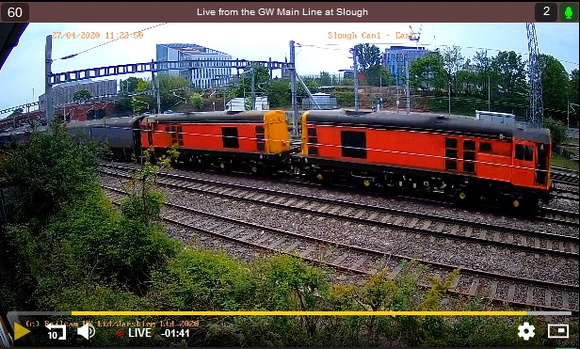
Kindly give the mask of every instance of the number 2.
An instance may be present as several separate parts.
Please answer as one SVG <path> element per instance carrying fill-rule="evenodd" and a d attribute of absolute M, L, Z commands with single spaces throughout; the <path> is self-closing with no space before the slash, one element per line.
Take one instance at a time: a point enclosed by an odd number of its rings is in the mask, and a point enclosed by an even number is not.
<path fill-rule="evenodd" d="M 549 6 L 544 6 L 544 9 L 545 11 L 543 15 L 546 16 L 550 16 L 549 12 L 550 8 Z"/>

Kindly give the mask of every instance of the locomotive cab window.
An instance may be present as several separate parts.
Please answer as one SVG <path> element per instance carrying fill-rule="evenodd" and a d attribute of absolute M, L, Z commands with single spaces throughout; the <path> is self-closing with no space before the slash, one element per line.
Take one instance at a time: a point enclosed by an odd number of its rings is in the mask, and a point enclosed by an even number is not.
<path fill-rule="evenodd" d="M 482 142 L 481 144 L 480 142 L 480 152 L 487 153 L 491 153 L 492 151 L 492 147 L 491 143 L 486 142 Z"/>
<path fill-rule="evenodd" d="M 464 160 L 475 161 L 475 152 L 464 152 Z"/>
<path fill-rule="evenodd" d="M 474 173 L 475 171 L 475 164 L 472 162 L 464 162 L 463 165 L 463 171 L 465 172 Z"/>
<path fill-rule="evenodd" d="M 223 147 L 226 148 L 230 148 L 239 149 L 238 135 L 238 131 L 236 127 L 223 127 L 222 130 L 222 135 Z"/>
<path fill-rule="evenodd" d="M 453 160 L 446 160 L 445 163 L 445 169 L 450 170 L 457 170 L 457 161 Z"/>
<path fill-rule="evenodd" d="M 445 147 L 448 148 L 452 148 L 456 149 L 457 147 L 457 139 L 450 138 L 446 138 L 445 141 Z"/>
<path fill-rule="evenodd" d="M 475 151 L 475 142 L 470 140 L 465 140 L 464 143 L 464 151 Z"/>
<path fill-rule="evenodd" d="M 533 161 L 533 150 L 532 146 L 517 144 L 516 143 L 515 152 L 515 157 L 517 160 L 532 161 Z"/>
<path fill-rule="evenodd" d="M 448 158 L 457 158 L 457 150 L 451 149 L 446 149 L 445 152 L 445 156 Z"/>
<path fill-rule="evenodd" d="M 341 131 L 342 156 L 345 157 L 357 158 L 366 159 L 367 156 L 366 151 L 366 136 L 365 132 L 345 131 Z"/>
<path fill-rule="evenodd" d="M 183 146 L 183 131 L 182 126 L 178 126 L 177 129 L 177 136 L 178 144 L 179 146 Z"/>

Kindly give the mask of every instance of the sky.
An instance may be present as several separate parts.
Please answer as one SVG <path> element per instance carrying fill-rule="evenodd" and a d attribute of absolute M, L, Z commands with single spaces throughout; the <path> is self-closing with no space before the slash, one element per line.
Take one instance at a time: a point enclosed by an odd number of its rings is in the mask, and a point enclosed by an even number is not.
<path fill-rule="evenodd" d="M 299 45 L 296 49 L 296 64 L 298 75 L 318 75 L 322 70 L 336 75 L 340 69 L 349 69 L 352 65 L 352 58 L 349 54 L 349 48 L 359 43 L 373 43 L 383 51 L 392 45 L 415 46 L 415 42 L 405 39 L 397 39 L 397 33 L 408 34 L 411 26 L 416 33 L 421 28 L 419 45 L 431 50 L 454 45 L 459 46 L 464 57 L 472 58 L 476 50 L 487 49 L 490 55 L 494 56 L 501 50 L 518 52 L 527 61 L 527 40 L 525 23 L 290 23 L 55 23 L 30 23 L 0 71 L 0 110 L 35 100 L 44 92 L 44 55 L 46 36 L 58 32 L 99 32 L 100 39 L 60 38 L 53 37 L 53 73 L 80 69 L 132 63 L 150 62 L 155 59 L 156 44 L 171 43 L 185 43 L 196 44 L 230 54 L 234 59 L 283 61 L 289 57 L 289 43 L 292 39 Z M 568 72 L 579 67 L 579 23 L 536 23 L 536 28 L 540 53 L 549 54 L 558 59 Z M 142 38 L 132 38 L 113 41 L 106 39 L 107 32 L 135 32 L 145 30 Z M 103 79 L 125 79 L 131 75 L 119 75 Z M 60 58 L 80 52 L 75 58 L 64 60 Z M 150 78 L 150 73 L 133 76 Z M 368 38 L 368 34 L 375 34 L 375 38 Z"/>

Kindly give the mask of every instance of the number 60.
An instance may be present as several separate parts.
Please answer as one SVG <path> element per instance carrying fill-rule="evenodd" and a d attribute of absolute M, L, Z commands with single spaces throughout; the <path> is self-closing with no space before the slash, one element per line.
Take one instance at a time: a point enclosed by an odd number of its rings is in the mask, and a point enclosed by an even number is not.
<path fill-rule="evenodd" d="M 7 12 L 7 16 L 10 18 L 21 18 L 23 13 L 23 11 L 21 7 L 8 7 Z"/>

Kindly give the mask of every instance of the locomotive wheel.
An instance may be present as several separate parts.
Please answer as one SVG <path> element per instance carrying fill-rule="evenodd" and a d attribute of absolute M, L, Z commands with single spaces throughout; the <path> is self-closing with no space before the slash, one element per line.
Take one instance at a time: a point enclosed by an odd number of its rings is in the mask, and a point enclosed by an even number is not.
<path fill-rule="evenodd" d="M 226 163 L 224 162 L 220 162 L 219 165 L 218 164 L 220 170 L 223 171 L 227 171 L 228 169 L 228 167 Z"/>
<path fill-rule="evenodd" d="M 324 177 L 322 173 L 318 173 L 316 176 L 316 179 L 319 181 L 323 181 L 324 179 Z"/>
<path fill-rule="evenodd" d="M 253 174 L 257 174 L 260 170 L 261 169 L 257 166 L 259 165 L 252 165 L 250 168 L 251 173 Z"/>
<path fill-rule="evenodd" d="M 512 205 L 514 208 L 518 208 L 520 205 L 520 204 L 519 200 L 515 199 L 512 201 Z"/>
<path fill-rule="evenodd" d="M 365 188 L 369 188 L 372 184 L 372 181 L 369 179 L 364 179 L 362 183 Z"/>

